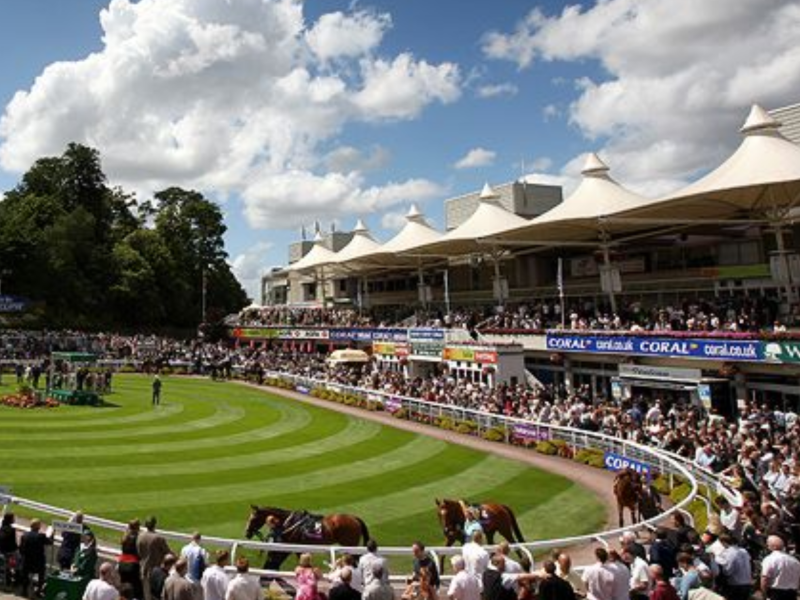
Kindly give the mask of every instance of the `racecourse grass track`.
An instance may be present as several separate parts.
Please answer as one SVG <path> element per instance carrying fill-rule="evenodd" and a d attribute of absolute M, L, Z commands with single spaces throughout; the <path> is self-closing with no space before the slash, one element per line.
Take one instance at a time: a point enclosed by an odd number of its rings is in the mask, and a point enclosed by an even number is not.
<path fill-rule="evenodd" d="M 433 499 L 443 497 L 498 501 L 513 507 L 527 540 L 576 535 L 601 529 L 605 518 L 604 506 L 594 494 L 571 481 L 515 461 L 312 406 L 265 391 L 236 384 L 175 377 L 164 378 L 163 404 L 154 410 L 150 401 L 150 380 L 142 375 L 117 375 L 105 408 L 69 407 L 29 410 L 0 407 L 0 439 L 3 449 L 0 484 L 11 486 L 15 495 L 122 521 L 157 514 L 162 528 L 188 532 L 197 529 L 206 534 L 241 538 L 251 503 L 322 512 L 350 512 L 362 517 L 382 545 L 406 545 L 419 538 L 434 546 L 443 542 Z M 0 394 L 12 391 L 7 378 Z"/>

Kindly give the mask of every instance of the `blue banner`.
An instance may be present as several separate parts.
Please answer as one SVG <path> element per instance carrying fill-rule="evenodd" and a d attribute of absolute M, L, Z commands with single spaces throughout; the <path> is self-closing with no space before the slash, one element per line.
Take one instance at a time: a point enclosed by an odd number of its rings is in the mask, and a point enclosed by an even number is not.
<path fill-rule="evenodd" d="M 26 298 L 18 296 L 4 295 L 0 295 L 0 313 L 23 312 L 28 308 L 30 301 Z"/>
<path fill-rule="evenodd" d="M 443 341 L 445 338 L 445 330 L 436 328 L 412 328 L 408 330 L 408 337 L 409 341 L 418 341 L 422 342 L 429 341 Z"/>
<path fill-rule="evenodd" d="M 764 360 L 763 343 L 757 340 L 693 339 L 657 337 L 552 334 L 548 333 L 546 337 L 547 350 L 563 352 L 576 352 L 669 357 L 729 361 L 745 361 L 756 362 Z"/>
<path fill-rule="evenodd" d="M 604 455 L 604 465 L 607 470 L 615 471 L 619 471 L 627 468 L 631 468 L 649 479 L 652 475 L 653 468 L 644 463 L 610 452 L 606 452 Z"/>
<path fill-rule="evenodd" d="M 330 331 L 330 339 L 336 341 L 358 341 L 362 342 L 385 341 L 406 341 L 408 338 L 408 330 L 399 328 L 332 328 Z"/>

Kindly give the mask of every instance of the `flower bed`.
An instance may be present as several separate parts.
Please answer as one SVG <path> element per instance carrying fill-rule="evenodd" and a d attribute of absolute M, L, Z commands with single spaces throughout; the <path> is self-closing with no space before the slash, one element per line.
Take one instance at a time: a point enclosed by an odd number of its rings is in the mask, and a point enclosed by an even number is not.
<path fill-rule="evenodd" d="M 0 400 L 0 405 L 16 408 L 26 409 L 39 408 L 52 408 L 60 406 L 59 402 L 52 398 L 48 398 L 41 400 L 33 393 L 19 392 L 3 396 Z"/>

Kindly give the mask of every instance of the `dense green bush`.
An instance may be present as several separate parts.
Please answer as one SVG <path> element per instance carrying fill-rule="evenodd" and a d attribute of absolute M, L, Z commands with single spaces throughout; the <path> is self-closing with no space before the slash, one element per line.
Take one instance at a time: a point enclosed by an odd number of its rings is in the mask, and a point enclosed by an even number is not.
<path fill-rule="evenodd" d="M 597 468 L 605 468 L 604 459 L 604 452 L 596 449 L 580 449 L 575 454 L 573 458 L 576 462 Z"/>
<path fill-rule="evenodd" d="M 495 442 L 500 442 L 504 441 L 506 437 L 504 430 L 496 427 L 487 429 L 484 433 L 482 437 L 488 441 Z"/>
<path fill-rule="evenodd" d="M 558 454 L 558 449 L 552 442 L 548 441 L 541 441 L 536 443 L 535 450 L 540 453 L 553 456 Z"/>

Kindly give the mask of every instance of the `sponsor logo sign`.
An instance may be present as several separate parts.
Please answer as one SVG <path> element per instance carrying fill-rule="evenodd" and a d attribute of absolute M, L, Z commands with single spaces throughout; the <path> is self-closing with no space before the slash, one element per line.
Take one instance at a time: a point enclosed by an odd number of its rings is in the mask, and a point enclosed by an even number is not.
<path fill-rule="evenodd" d="M 758 362 L 764 360 L 764 350 L 762 342 L 754 340 L 696 339 L 683 339 L 655 337 L 615 336 L 592 335 L 588 336 L 547 334 L 546 339 L 547 349 L 562 352 L 577 352 L 687 358 L 694 359 Z"/>
<path fill-rule="evenodd" d="M 800 342 L 768 342 L 764 344 L 764 350 L 765 360 L 772 362 L 789 363 L 800 363 Z"/>
<path fill-rule="evenodd" d="M 513 438 L 522 441 L 530 442 L 549 441 L 551 438 L 551 433 L 549 428 L 540 427 L 536 425 L 524 423 L 514 423 L 511 428 L 511 434 Z"/>
<path fill-rule="evenodd" d="M 385 356 L 397 356 L 399 357 L 408 356 L 409 352 L 408 344 L 403 343 L 381 342 L 373 342 L 373 354 Z"/>
<path fill-rule="evenodd" d="M 394 413 L 402 408 L 402 400 L 397 397 L 390 397 L 384 400 L 384 405 L 385 411 L 390 413 Z"/>
<path fill-rule="evenodd" d="M 445 330 L 436 328 L 412 328 L 408 330 L 408 338 L 410 342 L 419 341 L 444 341 L 445 337 Z"/>
<path fill-rule="evenodd" d="M 0 313 L 24 312 L 30 304 L 29 300 L 20 296 L 4 295 L 0 295 Z"/>
<path fill-rule="evenodd" d="M 444 344 L 437 342 L 428 342 L 412 341 L 410 351 L 411 356 L 432 357 L 441 358 L 444 351 Z"/>
<path fill-rule="evenodd" d="M 639 473 L 648 477 L 651 477 L 652 473 L 652 468 L 645 463 L 616 454 L 612 452 L 606 452 L 604 455 L 604 465 L 607 470 L 615 471 L 619 471 L 627 468 L 631 468 Z"/>
<path fill-rule="evenodd" d="M 378 328 L 334 328 L 330 330 L 330 339 L 336 341 L 358 341 L 362 342 L 385 341 L 406 341 L 408 337 L 407 329 L 391 328 L 382 329 Z"/>
<path fill-rule="evenodd" d="M 444 357 L 446 360 L 497 364 L 497 351 L 477 349 L 465 347 L 446 347 L 444 350 Z"/>
<path fill-rule="evenodd" d="M 234 338 L 246 340 L 271 339 L 279 339 L 286 340 L 297 339 L 310 340 L 319 339 L 323 340 L 329 338 L 329 331 L 325 329 L 287 328 L 262 328 L 252 327 L 250 328 L 235 328 L 232 333 Z"/>
<path fill-rule="evenodd" d="M 690 381 L 699 381 L 702 377 L 702 369 L 696 369 L 643 365 L 621 364 L 618 367 L 620 376 L 629 378 L 667 380 Z"/>
<path fill-rule="evenodd" d="M 67 533 L 73 533 L 82 534 L 84 529 L 83 524 L 66 521 L 54 520 L 52 523 L 52 527 L 56 532 Z"/>

